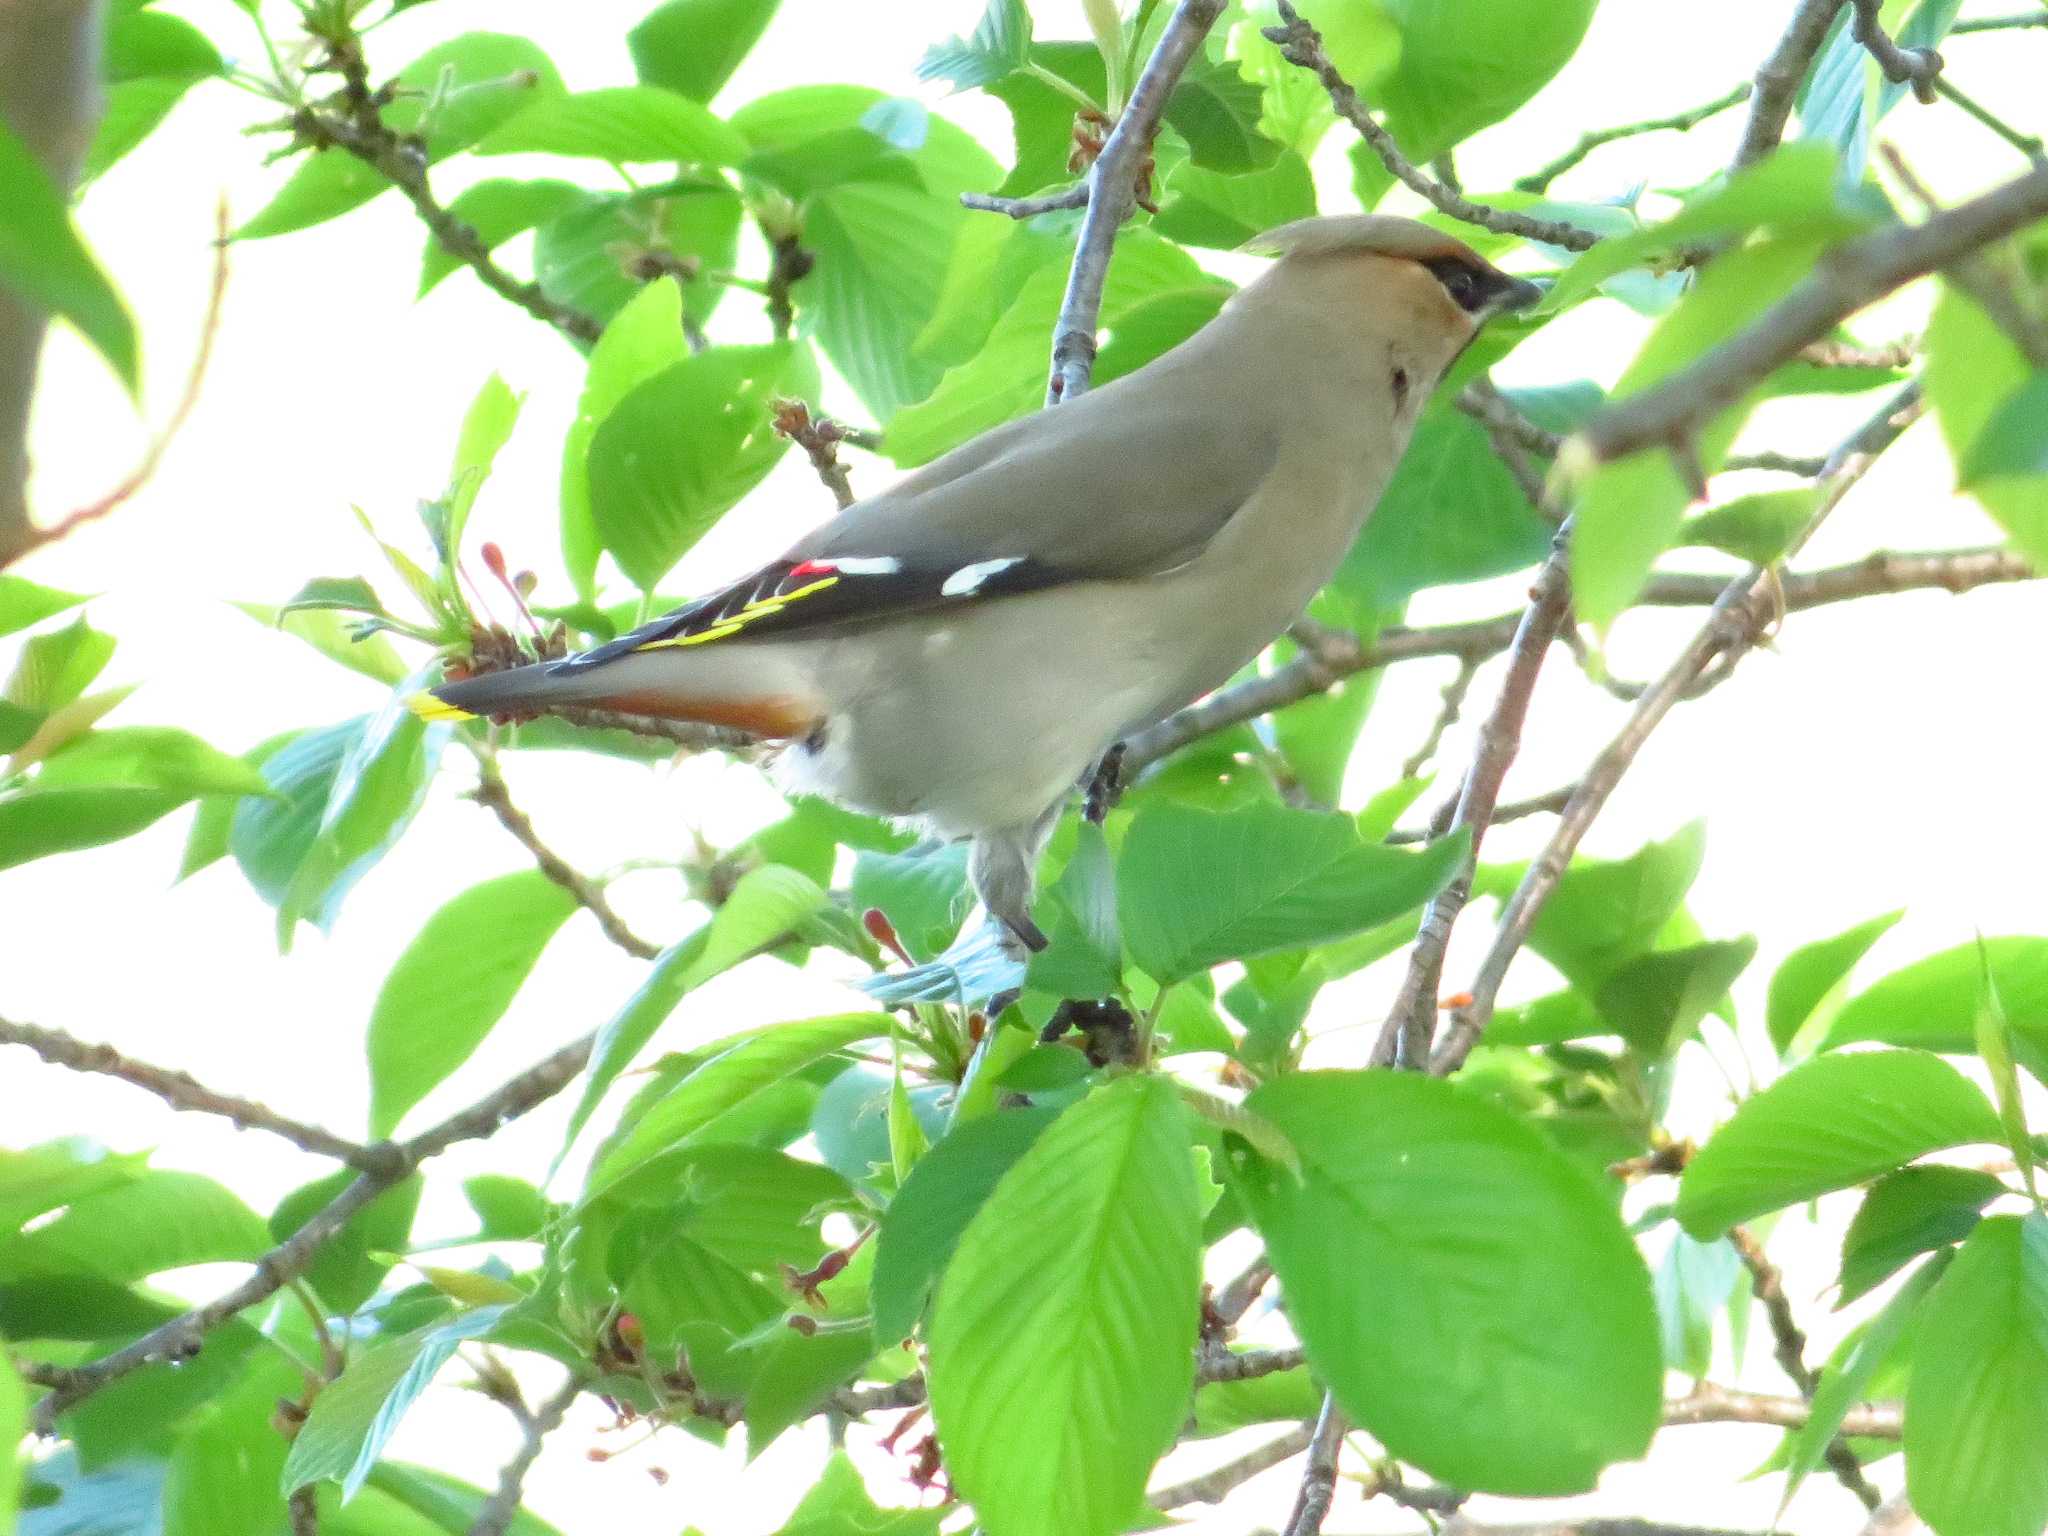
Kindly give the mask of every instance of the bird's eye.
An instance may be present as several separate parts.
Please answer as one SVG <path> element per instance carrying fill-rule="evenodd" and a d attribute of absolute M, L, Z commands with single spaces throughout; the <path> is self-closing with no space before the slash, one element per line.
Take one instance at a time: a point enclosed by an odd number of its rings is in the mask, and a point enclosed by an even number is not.
<path fill-rule="evenodd" d="M 1428 268 L 1441 284 L 1450 298 L 1468 313 L 1479 310 L 1486 302 L 1486 286 L 1477 270 L 1461 262 L 1449 260 L 1428 262 Z"/>

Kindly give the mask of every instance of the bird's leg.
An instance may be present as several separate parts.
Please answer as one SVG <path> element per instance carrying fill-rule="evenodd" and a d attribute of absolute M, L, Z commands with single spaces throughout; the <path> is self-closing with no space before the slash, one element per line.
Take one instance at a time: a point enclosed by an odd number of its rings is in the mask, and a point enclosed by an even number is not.
<path fill-rule="evenodd" d="M 1041 1033 L 1041 1040 L 1048 1044 L 1057 1041 L 1072 1027 L 1082 1035 L 1084 1053 L 1091 1065 L 1100 1068 L 1113 1064 L 1132 1065 L 1138 1061 L 1138 1040 L 1136 1020 L 1128 1008 L 1117 998 L 1090 1000 L 1067 999 L 1060 1004 Z"/>
<path fill-rule="evenodd" d="M 1037 823 L 979 833 L 973 840 L 969 860 L 969 880 L 985 908 L 1006 930 L 1005 937 L 1033 953 L 1044 950 L 1050 941 L 1031 919 L 1030 908 L 1034 888 L 1036 858 L 1047 828 L 1043 817 Z"/>
<path fill-rule="evenodd" d="M 1126 752 L 1126 745 L 1120 741 L 1110 746 L 1094 766 L 1085 782 L 1083 815 L 1087 821 L 1100 825 L 1118 802 L 1126 786 L 1123 778 L 1122 767 Z"/>

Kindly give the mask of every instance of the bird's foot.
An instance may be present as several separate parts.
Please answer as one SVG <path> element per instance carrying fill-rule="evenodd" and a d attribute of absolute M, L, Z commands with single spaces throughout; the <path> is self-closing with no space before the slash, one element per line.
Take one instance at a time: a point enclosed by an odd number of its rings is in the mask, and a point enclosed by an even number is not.
<path fill-rule="evenodd" d="M 1100 1068 L 1114 1064 L 1133 1065 L 1137 1063 L 1139 1052 L 1135 1017 L 1120 1000 L 1110 999 L 1070 999 L 1062 1001 L 1041 1033 L 1042 1042 L 1050 1043 L 1060 1039 L 1071 1027 L 1082 1036 L 1084 1053 L 1091 1065 Z"/>
<path fill-rule="evenodd" d="M 1126 786 L 1123 774 L 1123 764 L 1127 749 L 1124 743 L 1118 741 L 1108 749 L 1093 768 L 1085 784 L 1083 813 L 1086 820 L 1099 825 L 1120 800 Z"/>

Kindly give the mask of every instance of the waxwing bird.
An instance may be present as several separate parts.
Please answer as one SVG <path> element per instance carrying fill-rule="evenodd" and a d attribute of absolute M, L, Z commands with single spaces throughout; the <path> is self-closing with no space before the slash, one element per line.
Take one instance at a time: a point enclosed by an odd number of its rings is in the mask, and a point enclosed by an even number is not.
<path fill-rule="evenodd" d="M 1222 684 L 1285 630 L 1332 575 L 1384 489 L 1434 386 L 1491 315 L 1534 303 L 1541 290 L 1499 271 L 1455 238 L 1405 218 L 1358 216 L 1300 220 L 1261 237 L 1250 248 L 1279 258 L 1196 335 L 1143 368 L 1069 402 L 990 430 L 843 512 L 770 564 L 610 643 L 570 658 L 442 684 L 414 703 L 429 718 L 530 714 L 576 705 L 736 726 L 787 742 L 779 763 L 787 786 L 886 817 L 913 819 L 944 839 L 971 838 L 970 879 L 984 906 L 1026 947 L 1045 945 L 1029 913 L 1038 852 L 1081 777 L 1114 743 Z"/>

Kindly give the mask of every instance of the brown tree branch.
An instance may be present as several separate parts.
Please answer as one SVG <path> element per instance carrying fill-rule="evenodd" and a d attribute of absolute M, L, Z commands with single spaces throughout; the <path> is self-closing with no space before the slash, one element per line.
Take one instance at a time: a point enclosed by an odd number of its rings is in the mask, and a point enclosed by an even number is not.
<path fill-rule="evenodd" d="M 158 1067 L 122 1055 L 110 1046 L 79 1041 L 62 1032 L 0 1018 L 0 1044 L 24 1046 L 49 1063 L 82 1073 L 112 1076 L 156 1095 L 178 1110 L 208 1114 L 227 1119 L 239 1129 L 261 1130 L 280 1137 L 305 1151 L 362 1168 L 381 1164 L 380 1156 L 363 1146 L 318 1127 L 291 1119 L 255 1101 L 210 1090 L 186 1072 Z"/>
<path fill-rule="evenodd" d="M 1395 178 L 1450 218 L 1479 227 L 1575 251 L 1588 250 L 1602 238 L 1594 232 L 1563 221 L 1538 218 L 1468 200 L 1451 187 L 1425 174 L 1402 154 L 1390 134 L 1373 119 L 1353 87 L 1344 78 L 1323 49 L 1320 34 L 1285 0 L 1278 0 L 1282 25 L 1262 29 L 1264 36 L 1278 46 L 1288 61 L 1318 76 L 1339 115 L 1348 120 Z"/>
<path fill-rule="evenodd" d="M 1852 7 L 1851 32 L 1857 43 L 1871 54 L 1888 80 L 1909 86 L 1918 100 L 1925 104 L 1935 100 L 1934 84 L 1944 65 L 1941 55 L 1931 48 L 1901 49 L 1883 29 L 1880 18 L 1882 0 L 1848 0 Z"/>
<path fill-rule="evenodd" d="M 1573 438 L 1595 461 L 1608 462 L 1645 447 L 1683 447 L 1708 422 L 1806 345 L 1824 339 L 1850 315 L 1915 278 L 1968 259 L 1988 244 L 2048 216 L 2048 166 L 2042 166 L 1981 196 L 1929 217 L 1924 222 L 1859 238 L 1822 254 L 1811 276 L 1749 326 L 1659 384 L 1604 407 Z"/>
<path fill-rule="evenodd" d="M 2048 9 L 2038 9 L 2029 12 L 2006 16 L 1960 20 L 1951 27 L 1950 36 L 2029 28 L 2048 27 Z"/>
<path fill-rule="evenodd" d="M 1291 1515 L 1282 1536 L 1318 1536 L 1332 1504 L 1346 1424 L 1332 1394 L 1326 1392 L 1308 1446 L 1308 1457 Z"/>
<path fill-rule="evenodd" d="M 1068 282 L 1054 330 L 1047 404 L 1073 399 L 1088 390 L 1098 348 L 1097 331 L 1105 282 L 1117 232 L 1135 204 L 1138 180 L 1148 160 L 1158 124 L 1180 77 L 1224 8 L 1224 0 L 1180 0 L 1089 173 L 1087 202 Z"/>
<path fill-rule="evenodd" d="M 581 1377 L 573 1376 L 537 1409 L 520 1415 L 523 1437 L 517 1453 L 503 1466 L 497 1487 L 484 1502 L 468 1531 L 468 1536 L 504 1536 L 521 1507 L 525 1477 L 540 1454 L 545 1438 L 560 1426 L 584 1385 Z"/>
<path fill-rule="evenodd" d="M 104 108 L 102 65 L 105 0 L 14 0 L 0 12 L 0 117 L 44 170 L 60 197 L 69 196 Z M 38 542 L 27 503 L 29 464 L 26 436 L 48 315 L 0 288 L 0 569 Z"/>
<path fill-rule="evenodd" d="M 1668 116 L 1584 133 L 1573 147 L 1535 172 L 1520 178 L 1514 184 L 1517 190 L 1540 194 L 1546 191 L 1554 179 L 1577 166 L 1598 148 L 1621 139 L 1661 131 L 1684 132 L 1748 99 L 1754 88 L 1748 81 L 1714 100 L 1689 110 Z"/>
<path fill-rule="evenodd" d="M 1061 191 L 1027 198 L 1013 198 L 970 192 L 960 194 L 960 203 L 969 210 L 999 213 L 1019 221 L 1049 212 L 1083 208 L 1089 204 L 1089 184 L 1084 182 Z"/>
<path fill-rule="evenodd" d="M 837 457 L 838 445 L 848 439 L 848 429 L 830 417 L 813 414 L 805 401 L 785 397 L 774 402 L 773 430 L 803 449 L 818 477 L 834 498 L 837 509 L 843 511 L 856 500 L 847 470 Z"/>
<path fill-rule="evenodd" d="M 513 802 L 494 753 L 486 747 L 477 749 L 478 784 L 467 796 L 493 813 L 501 825 L 530 853 L 541 873 L 570 894 L 593 915 L 607 939 L 633 957 L 649 961 L 661 954 L 661 948 L 631 931 L 611 905 L 602 887 L 572 866 L 540 840 L 529 817 Z"/>
<path fill-rule="evenodd" d="M 1751 1278 L 1753 1297 L 1764 1309 L 1774 1342 L 1774 1351 L 1781 1368 L 1798 1389 L 1801 1397 L 1811 1403 L 1818 1383 L 1818 1374 L 1805 1363 L 1807 1337 L 1797 1322 L 1783 1284 L 1783 1276 L 1749 1228 L 1737 1224 L 1727 1236 Z M 1837 1479 L 1871 1511 L 1880 1506 L 1881 1496 L 1862 1472 L 1861 1463 L 1839 1434 L 1827 1445 L 1824 1458 Z"/>
<path fill-rule="evenodd" d="M 565 1046 L 466 1109 L 402 1144 L 380 1143 L 364 1149 L 364 1158 L 375 1162 L 291 1236 L 258 1259 L 250 1276 L 227 1292 L 163 1324 L 124 1347 L 89 1363 L 57 1372 L 52 1390 L 35 1404 L 33 1427 L 37 1434 L 52 1434 L 60 1417 L 100 1389 L 151 1363 L 190 1359 L 202 1349 L 208 1333 L 238 1313 L 265 1300 L 305 1272 L 322 1247 L 363 1207 L 416 1170 L 420 1164 L 462 1141 L 485 1138 L 560 1092 L 585 1065 L 596 1038 L 594 1031 Z"/>
<path fill-rule="evenodd" d="M 1756 642 L 1772 614 L 1779 611 L 1781 581 L 1774 567 L 1754 567 L 1726 586 L 1691 643 L 1635 706 L 1620 733 L 1604 748 L 1577 785 L 1547 846 L 1530 864 L 1499 918 L 1494 937 L 1464 1004 L 1453 1012 L 1447 1035 L 1431 1063 L 1431 1072 L 1444 1076 L 1457 1070 L 1478 1040 L 1490 1015 L 1507 970 L 1586 832 L 1651 733 L 1712 662 L 1734 662 Z M 1841 446 L 1818 508 L 1786 554 L 1794 554 L 1874 461 L 1918 415 L 1921 406 L 1917 381 L 1899 393 Z"/>
<path fill-rule="evenodd" d="M 1562 810 L 1576 786 L 1566 785 L 1540 795 L 1519 801 L 1497 805 L 1490 823 L 1496 825 L 1538 814 L 1555 813 Z M 1385 840 L 1390 846 L 1428 842 L 1443 834 L 1433 826 L 1427 828 L 1397 829 L 1389 833 Z"/>
<path fill-rule="evenodd" d="M 1841 6 L 1843 0 L 1800 0 L 1779 42 L 1757 71 L 1744 131 L 1731 167 L 1738 170 L 1766 158 L 1780 143 L 1800 87 Z"/>
<path fill-rule="evenodd" d="M 1453 927 L 1468 900 L 1482 842 L 1497 804 L 1500 787 L 1518 752 L 1522 729 L 1542 664 L 1567 615 L 1570 603 L 1569 521 L 1554 535 L 1551 553 L 1539 571 L 1509 650 L 1509 668 L 1492 711 L 1480 730 L 1477 751 L 1462 783 L 1449 831 L 1469 827 L 1472 841 L 1456 875 L 1433 897 L 1424 911 L 1404 981 L 1386 1018 L 1372 1056 L 1373 1065 L 1419 1067 L 1427 1062 L 1444 962 Z"/>
<path fill-rule="evenodd" d="M 292 1536 L 319 1536 L 319 1518 L 316 1486 L 309 1484 L 293 1490 L 287 1500 L 288 1528 Z"/>
<path fill-rule="evenodd" d="M 1149 1504 L 1167 1512 L 1191 1504 L 1218 1504 L 1244 1482 L 1301 1454 L 1312 1442 L 1314 1430 L 1305 1422 L 1205 1473 L 1147 1494 Z"/>
<path fill-rule="evenodd" d="M 1789 1428 L 1801 1427 L 1811 1419 L 1811 1405 L 1802 1399 L 1751 1393 L 1703 1383 L 1686 1397 L 1666 1402 L 1660 1422 L 1667 1427 L 1725 1423 L 1757 1424 Z M 1850 1408 L 1837 1432 L 1848 1437 L 1899 1440 L 1903 1429 L 1903 1411 L 1896 1404 L 1864 1404 Z"/>

